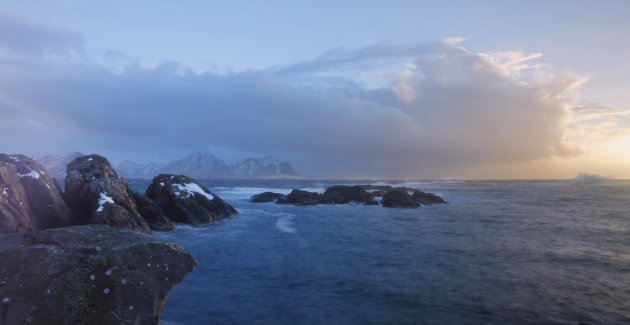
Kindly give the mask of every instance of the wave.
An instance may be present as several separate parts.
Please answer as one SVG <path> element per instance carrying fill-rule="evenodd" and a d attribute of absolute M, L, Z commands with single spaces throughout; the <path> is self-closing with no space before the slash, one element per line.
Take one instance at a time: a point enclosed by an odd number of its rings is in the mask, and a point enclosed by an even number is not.
<path fill-rule="evenodd" d="M 278 213 L 275 215 L 279 215 L 279 218 L 277 219 L 275 224 L 276 228 L 282 232 L 287 233 L 295 233 L 296 229 L 294 227 L 294 221 L 295 215 L 288 213 Z"/>

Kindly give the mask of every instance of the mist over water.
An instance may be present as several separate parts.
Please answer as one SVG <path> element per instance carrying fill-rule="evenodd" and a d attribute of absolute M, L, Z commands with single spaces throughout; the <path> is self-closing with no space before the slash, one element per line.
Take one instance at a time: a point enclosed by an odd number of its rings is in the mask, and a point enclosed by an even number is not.
<path fill-rule="evenodd" d="M 321 190 L 330 185 L 350 182 L 276 181 L 235 181 L 223 180 L 204 183 L 239 210 L 239 215 L 202 227 L 180 226 L 172 233 L 155 233 L 158 237 L 181 243 L 198 261 L 198 267 L 170 292 L 161 317 L 165 324 L 250 323 L 299 323 L 496 324 L 626 324 L 630 323 L 630 182 L 605 180 L 587 184 L 573 181 L 423 182 L 403 184 L 439 194 L 448 201 L 447 205 L 425 206 L 418 209 L 390 209 L 357 205 L 326 205 L 307 207 L 249 203 L 249 195 L 268 190 L 286 192 L 295 187 Z M 130 182 L 135 190 L 145 190 L 147 181 Z"/>

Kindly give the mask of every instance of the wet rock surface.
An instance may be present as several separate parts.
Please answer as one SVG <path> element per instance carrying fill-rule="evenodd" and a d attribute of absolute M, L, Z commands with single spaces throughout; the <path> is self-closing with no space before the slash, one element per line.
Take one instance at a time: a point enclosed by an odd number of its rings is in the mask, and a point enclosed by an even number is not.
<path fill-rule="evenodd" d="M 161 174 L 155 177 L 144 194 L 159 206 L 172 221 L 198 225 L 203 224 L 234 215 L 238 212 L 230 205 L 204 186 L 192 178 L 182 175 Z"/>
<path fill-rule="evenodd" d="M 105 225 L 84 225 L 18 234 L 0 234 L 0 324 L 157 324 L 161 308 L 168 291 L 196 266 L 194 259 L 179 245 L 161 240 L 146 234 L 123 228 L 110 227 Z"/>
<path fill-rule="evenodd" d="M 70 211 L 64 202 L 60 187 L 56 180 L 50 176 L 44 167 L 25 155 L 12 155 L 0 154 L 0 232 L 18 232 L 67 226 L 73 224 L 75 221 Z"/>
<path fill-rule="evenodd" d="M 106 224 L 112 226 L 134 228 L 146 231 L 150 231 L 149 225 L 141 215 L 127 183 L 123 178 L 119 177 L 107 159 L 99 155 L 79 156 L 67 166 L 67 175 L 65 181 L 65 200 L 72 212 L 78 219 L 78 224 Z"/>
<path fill-rule="evenodd" d="M 265 192 L 255 195 L 250 198 L 252 202 L 257 203 L 264 203 L 275 202 L 281 199 L 285 199 L 285 195 L 280 193 L 270 192 Z"/>

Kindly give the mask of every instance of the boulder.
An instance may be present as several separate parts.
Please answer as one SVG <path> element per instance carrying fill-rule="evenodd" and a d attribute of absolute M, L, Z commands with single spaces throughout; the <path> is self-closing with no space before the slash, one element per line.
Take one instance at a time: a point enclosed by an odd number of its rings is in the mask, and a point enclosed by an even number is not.
<path fill-rule="evenodd" d="M 0 161 L 0 233 L 15 232 L 24 232 L 38 228 L 36 221 L 29 204 L 25 189 L 21 184 L 14 165 Z"/>
<path fill-rule="evenodd" d="M 102 225 L 86 225 L 31 232 L 24 234 L 0 234 L 0 324 L 158 324 L 160 311 L 169 290 L 196 266 L 195 261 L 180 245 L 164 241 L 143 233 Z"/>
<path fill-rule="evenodd" d="M 280 204 L 291 204 L 301 206 L 316 205 L 320 203 L 322 198 L 322 195 L 318 193 L 305 191 L 297 189 L 293 189 L 292 192 L 283 199 L 280 199 L 275 203 Z"/>
<path fill-rule="evenodd" d="M 323 203 L 346 204 L 351 202 L 358 203 L 362 203 L 368 205 L 377 205 L 378 203 L 374 200 L 374 196 L 370 193 L 365 190 L 360 186 L 337 185 L 329 188 L 323 193 L 321 201 Z"/>
<path fill-rule="evenodd" d="M 236 214 L 237 212 L 234 208 L 204 186 L 192 178 L 182 175 L 161 174 L 155 177 L 149 186 L 145 194 L 162 209 L 172 221 L 198 225 L 207 223 Z"/>
<path fill-rule="evenodd" d="M 415 201 L 408 193 L 407 191 L 398 190 L 394 190 L 387 193 L 383 196 L 382 203 L 383 207 L 392 208 L 417 208 L 421 205 Z"/>
<path fill-rule="evenodd" d="M 9 232 L 44 229 L 67 226 L 76 223 L 62 196 L 60 187 L 56 180 L 49 175 L 45 168 L 32 159 L 24 155 L 12 155 L 0 154 L 0 191 L 0 212 L 5 218 L 0 223 L 7 225 L 12 222 L 13 226 L 6 227 L 0 226 L 0 232 Z M 27 222 L 25 218 L 32 219 Z"/>
<path fill-rule="evenodd" d="M 250 198 L 252 202 L 257 203 L 262 203 L 275 202 L 281 199 L 285 199 L 285 195 L 280 193 L 270 192 L 262 192 L 264 193 L 257 194 L 253 196 Z"/>
<path fill-rule="evenodd" d="M 423 205 L 438 204 L 445 204 L 446 202 L 444 199 L 437 195 L 432 193 L 425 192 L 418 190 L 414 190 L 412 197 L 415 201 Z"/>
<path fill-rule="evenodd" d="M 65 192 L 64 196 L 67 204 L 77 218 L 78 224 L 105 224 L 113 226 L 133 228 L 149 232 L 149 226 L 140 213 L 127 183 L 123 178 L 119 177 L 107 159 L 98 155 L 79 156 L 67 166 L 67 175 L 65 181 Z"/>
<path fill-rule="evenodd" d="M 136 192 L 132 192 L 135 201 L 139 211 L 144 218 L 148 223 L 151 229 L 157 231 L 169 231 L 175 228 L 171 221 L 161 208 L 158 205 L 145 195 Z"/>

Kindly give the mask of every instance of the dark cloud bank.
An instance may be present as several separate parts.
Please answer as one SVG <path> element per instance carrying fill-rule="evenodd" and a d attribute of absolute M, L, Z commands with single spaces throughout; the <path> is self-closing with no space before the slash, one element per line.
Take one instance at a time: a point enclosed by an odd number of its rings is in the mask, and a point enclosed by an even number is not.
<path fill-rule="evenodd" d="M 330 51 L 313 60 L 289 66 L 221 74 L 192 71 L 177 63 L 164 63 L 152 69 L 123 60 L 116 67 L 81 55 L 81 38 L 75 34 L 28 25 L 0 16 L 0 26 L 7 26 L 28 39 L 17 41 L 0 32 L 0 151 L 21 152 L 82 150 L 111 153 L 115 159 L 146 157 L 169 159 L 207 145 L 256 154 L 272 154 L 291 160 L 303 174 L 320 177 L 446 177 L 463 167 L 529 161 L 574 153 L 562 141 L 572 102 L 571 90 L 579 80 L 575 77 L 556 74 L 547 67 L 531 63 L 535 56 L 518 52 L 474 53 L 449 42 L 426 43 L 414 46 L 376 45 L 362 49 Z"/>

